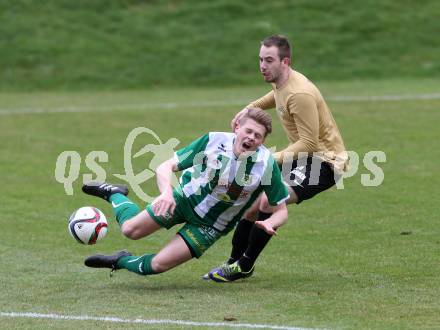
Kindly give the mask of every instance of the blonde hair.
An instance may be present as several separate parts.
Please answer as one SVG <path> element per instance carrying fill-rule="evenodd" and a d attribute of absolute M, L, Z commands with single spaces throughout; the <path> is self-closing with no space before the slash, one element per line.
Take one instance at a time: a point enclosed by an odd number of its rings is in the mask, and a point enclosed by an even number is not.
<path fill-rule="evenodd" d="M 247 118 L 251 119 L 265 127 L 266 130 L 265 137 L 272 132 L 272 119 L 270 114 L 260 108 L 254 107 L 256 108 L 247 108 L 247 110 L 243 116 L 240 120 L 240 124 L 242 125 L 245 121 Z"/>

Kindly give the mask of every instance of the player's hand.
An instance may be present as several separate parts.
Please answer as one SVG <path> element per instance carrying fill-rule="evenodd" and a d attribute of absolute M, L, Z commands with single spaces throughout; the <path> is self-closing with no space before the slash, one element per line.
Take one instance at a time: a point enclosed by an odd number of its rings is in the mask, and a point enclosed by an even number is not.
<path fill-rule="evenodd" d="M 168 216 L 173 214 L 176 206 L 176 203 L 173 197 L 172 192 L 164 192 L 155 199 L 152 204 L 152 209 L 156 217 L 157 216 Z"/>
<path fill-rule="evenodd" d="M 237 113 L 231 122 L 232 133 L 233 132 L 234 132 L 237 125 L 239 121 L 245 114 L 248 110 L 246 107 L 239 112 Z"/>
<path fill-rule="evenodd" d="M 264 230 L 267 234 L 272 235 L 277 235 L 277 233 L 276 228 L 275 228 L 267 221 L 255 221 L 255 225 L 259 228 Z"/>

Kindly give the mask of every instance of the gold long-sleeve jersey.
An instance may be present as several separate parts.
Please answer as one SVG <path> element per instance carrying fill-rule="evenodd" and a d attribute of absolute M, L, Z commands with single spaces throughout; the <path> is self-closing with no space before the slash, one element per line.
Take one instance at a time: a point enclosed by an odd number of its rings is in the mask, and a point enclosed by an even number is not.
<path fill-rule="evenodd" d="M 332 164 L 337 172 L 342 172 L 346 170 L 348 158 L 342 137 L 329 108 L 317 87 L 302 74 L 290 68 L 288 80 L 279 88 L 272 84 L 273 90 L 259 99 L 251 103 L 246 107 L 258 107 L 265 110 L 276 107 L 276 111 L 289 140 L 289 145 L 284 149 L 275 153 L 274 156 L 279 164 L 285 159 L 295 159 L 304 154 L 311 155 L 313 154 Z"/>

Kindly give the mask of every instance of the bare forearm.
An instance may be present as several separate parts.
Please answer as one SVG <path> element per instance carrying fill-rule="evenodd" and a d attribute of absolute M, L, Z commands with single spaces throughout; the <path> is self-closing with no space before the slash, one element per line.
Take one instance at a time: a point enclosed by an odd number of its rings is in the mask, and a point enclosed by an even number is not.
<path fill-rule="evenodd" d="M 172 173 L 176 171 L 177 167 L 174 160 L 172 159 L 171 159 L 167 161 L 158 166 L 156 170 L 156 175 L 157 185 L 161 193 L 168 192 L 172 191 Z"/>
<path fill-rule="evenodd" d="M 274 228 L 278 228 L 285 224 L 287 222 L 288 216 L 287 208 L 286 207 L 276 210 L 271 216 L 271 217 L 266 220 L 264 220 Z"/>
<path fill-rule="evenodd" d="M 301 153 L 305 153 L 310 154 L 317 151 L 317 143 L 312 139 L 301 139 L 296 142 L 277 152 L 273 155 L 277 163 L 281 164 L 284 160 L 288 160 L 297 159 Z"/>
<path fill-rule="evenodd" d="M 277 233 L 277 229 L 283 225 L 287 220 L 288 212 L 287 213 L 287 208 L 285 203 L 282 204 L 275 207 L 274 208 L 272 215 L 267 219 L 263 221 L 256 221 L 255 224 L 258 227 L 263 230 L 270 235 L 276 235 Z"/>

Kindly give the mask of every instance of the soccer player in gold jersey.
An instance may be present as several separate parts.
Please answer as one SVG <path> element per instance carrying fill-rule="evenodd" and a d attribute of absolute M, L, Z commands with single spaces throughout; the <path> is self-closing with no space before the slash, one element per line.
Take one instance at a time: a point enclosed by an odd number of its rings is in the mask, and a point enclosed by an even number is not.
<path fill-rule="evenodd" d="M 291 48 L 286 37 L 279 35 L 274 35 L 262 40 L 259 54 L 260 70 L 265 81 L 272 84 L 272 90 L 262 97 L 252 102 L 235 116 L 231 124 L 233 128 L 250 107 L 258 107 L 264 109 L 276 108 L 276 112 L 280 120 L 289 141 L 288 146 L 273 155 L 281 169 L 284 181 L 288 187 L 290 197 L 287 204 L 294 203 L 298 204 L 333 186 L 345 170 L 348 158 L 341 135 L 330 110 L 317 87 L 302 74 L 294 70 L 291 66 Z M 270 217 L 272 211 L 267 199 L 263 194 L 237 225 L 233 236 L 231 256 L 227 262 L 204 275 L 204 279 L 211 279 L 218 282 L 227 282 L 251 276 L 254 270 L 254 264 L 259 255 L 275 232 L 265 231 L 253 225 L 250 220 L 257 218 L 260 222 Z"/>

